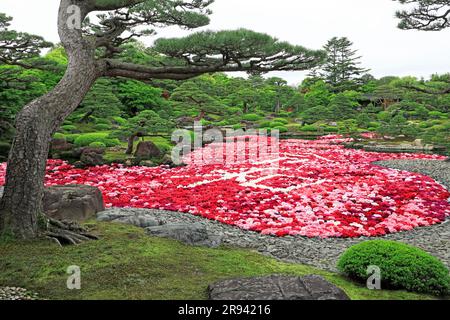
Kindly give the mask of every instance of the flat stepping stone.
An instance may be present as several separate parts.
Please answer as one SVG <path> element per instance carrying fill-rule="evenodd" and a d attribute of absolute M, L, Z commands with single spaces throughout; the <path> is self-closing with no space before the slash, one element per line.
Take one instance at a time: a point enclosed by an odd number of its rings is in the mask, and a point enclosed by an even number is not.
<path fill-rule="evenodd" d="M 140 212 L 127 211 L 119 209 L 115 210 L 110 210 L 97 214 L 97 220 L 103 222 L 110 222 L 121 223 L 131 225 L 142 228 L 155 227 L 164 223 L 153 217 L 146 215 L 138 213 Z"/>
<path fill-rule="evenodd" d="M 272 300 L 351 300 L 344 291 L 329 282 L 322 277 L 313 275 L 303 277 L 272 275 L 263 277 L 233 279 L 223 281 L 210 285 L 208 289 L 210 300 L 261 300 L 265 301 Z"/>

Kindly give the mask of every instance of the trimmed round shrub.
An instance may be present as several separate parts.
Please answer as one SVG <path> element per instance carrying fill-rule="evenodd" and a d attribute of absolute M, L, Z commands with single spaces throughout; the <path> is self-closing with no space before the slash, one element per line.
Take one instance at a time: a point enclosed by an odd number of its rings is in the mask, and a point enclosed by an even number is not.
<path fill-rule="evenodd" d="M 54 139 L 61 140 L 66 140 L 67 142 L 66 137 L 63 133 L 61 133 L 58 132 L 54 134 L 53 137 Z"/>
<path fill-rule="evenodd" d="M 73 132 L 77 131 L 78 128 L 76 126 L 72 125 L 64 125 L 60 128 L 67 132 Z"/>
<path fill-rule="evenodd" d="M 102 131 L 107 131 L 111 129 L 111 125 L 105 124 L 98 124 L 94 126 L 95 130 Z"/>
<path fill-rule="evenodd" d="M 120 141 L 117 139 L 113 139 L 109 138 L 109 133 L 95 132 L 97 133 L 90 133 L 79 135 L 74 141 L 75 145 L 79 147 L 84 147 L 88 146 L 92 143 L 96 142 L 100 142 L 104 143 L 107 147 L 112 147 L 116 146 L 120 144 Z"/>
<path fill-rule="evenodd" d="M 305 132 L 314 132 L 318 131 L 318 127 L 317 127 L 313 125 L 306 125 L 301 128 L 300 127 L 300 131 Z"/>
<path fill-rule="evenodd" d="M 90 144 L 89 147 L 95 148 L 99 148 L 103 149 L 107 147 L 105 143 L 101 142 L 94 142 Z"/>
<path fill-rule="evenodd" d="M 273 121 L 270 123 L 270 127 L 273 128 L 278 127 L 285 126 L 285 124 L 280 122 Z"/>
<path fill-rule="evenodd" d="M 259 123 L 259 127 L 262 128 L 269 128 L 271 127 L 271 123 L 273 122 L 270 121 L 263 121 Z"/>
<path fill-rule="evenodd" d="M 261 116 L 260 116 L 256 114 L 246 114 L 242 116 L 242 119 L 246 121 L 256 122 L 257 121 L 261 120 Z"/>
<path fill-rule="evenodd" d="M 337 127 L 327 126 L 323 126 L 322 129 L 327 133 L 338 133 L 339 129 Z"/>
<path fill-rule="evenodd" d="M 296 133 L 300 132 L 302 127 L 302 125 L 298 124 L 290 124 L 285 127 L 287 128 L 289 132 Z"/>
<path fill-rule="evenodd" d="M 278 127 L 271 128 L 274 130 L 278 130 L 280 133 L 284 133 L 288 132 L 288 129 L 286 127 L 282 126 L 278 126 Z"/>
<path fill-rule="evenodd" d="M 275 122 L 281 123 L 285 125 L 286 125 L 290 122 L 286 119 L 282 118 L 276 118 L 272 121 Z"/>
<path fill-rule="evenodd" d="M 449 271 L 441 261 L 422 250 L 418 248 L 397 242 L 382 240 L 374 240 L 358 244 L 350 248 L 343 254 L 338 262 L 337 266 L 339 270 L 351 278 L 365 283 L 369 276 L 366 272 L 370 266 L 376 266 L 381 269 L 382 287 L 385 289 L 405 289 L 412 292 L 427 293 L 437 295 L 445 295 L 449 294 L 450 286 L 450 278 Z"/>

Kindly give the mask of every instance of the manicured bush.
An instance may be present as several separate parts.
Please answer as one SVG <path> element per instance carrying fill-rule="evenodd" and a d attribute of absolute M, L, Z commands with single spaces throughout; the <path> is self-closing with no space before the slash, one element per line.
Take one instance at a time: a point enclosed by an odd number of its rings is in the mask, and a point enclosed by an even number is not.
<path fill-rule="evenodd" d="M 109 133 L 95 132 L 97 133 L 91 133 L 83 134 L 77 137 L 74 141 L 75 145 L 81 147 L 89 146 L 92 143 L 96 142 L 100 142 L 104 143 L 107 147 L 112 147 L 116 146 L 120 144 L 120 140 L 116 139 L 109 138 Z"/>
<path fill-rule="evenodd" d="M 105 143 L 101 142 L 94 142 L 90 144 L 89 147 L 96 148 L 101 148 L 103 149 L 107 147 Z"/>
<path fill-rule="evenodd" d="M 282 118 L 277 118 L 272 121 L 275 122 L 281 123 L 285 125 L 286 125 L 290 122 L 286 119 Z"/>
<path fill-rule="evenodd" d="M 283 126 L 285 126 L 285 124 L 280 122 L 274 121 L 273 120 L 270 124 L 270 127 L 273 128 Z"/>
<path fill-rule="evenodd" d="M 100 131 L 107 131 L 111 129 L 111 125 L 105 124 L 98 124 L 94 126 L 95 130 Z"/>
<path fill-rule="evenodd" d="M 250 121 L 255 122 L 261 120 L 261 116 L 260 116 L 256 114 L 246 114 L 242 116 L 242 119 L 246 121 Z"/>
<path fill-rule="evenodd" d="M 64 125 L 60 128 L 67 132 L 73 132 L 77 131 L 77 127 L 73 125 Z"/>
<path fill-rule="evenodd" d="M 300 131 L 305 132 L 316 132 L 318 131 L 318 127 L 317 127 L 313 125 L 306 125 L 302 127 L 301 126 Z"/>
<path fill-rule="evenodd" d="M 74 143 L 74 141 L 82 134 L 67 134 L 62 136 L 65 137 L 65 140 L 70 143 Z"/>
<path fill-rule="evenodd" d="M 271 126 L 271 121 L 263 121 L 259 123 L 259 127 L 262 128 L 270 128 Z"/>
<path fill-rule="evenodd" d="M 427 293 L 438 295 L 448 295 L 450 287 L 450 278 L 449 271 L 441 261 L 420 249 L 402 243 L 383 240 L 375 240 L 361 243 L 354 246 L 347 250 L 341 257 L 337 266 L 339 270 L 351 278 L 364 282 L 369 278 L 367 271 L 369 266 L 376 266 L 381 269 L 382 285 L 383 289 L 405 289 L 412 292 Z"/>
<path fill-rule="evenodd" d="M 288 132 L 296 133 L 301 132 L 302 125 L 298 124 L 289 124 L 291 125 L 287 125 L 286 127 L 288 130 Z"/>
<path fill-rule="evenodd" d="M 271 129 L 276 130 L 277 130 L 281 133 L 285 133 L 289 131 L 288 130 L 286 127 L 282 126 L 278 126 Z"/>
<path fill-rule="evenodd" d="M 236 124 L 235 126 L 234 124 L 232 128 L 235 130 L 239 130 L 243 128 L 244 127 L 240 124 Z"/>

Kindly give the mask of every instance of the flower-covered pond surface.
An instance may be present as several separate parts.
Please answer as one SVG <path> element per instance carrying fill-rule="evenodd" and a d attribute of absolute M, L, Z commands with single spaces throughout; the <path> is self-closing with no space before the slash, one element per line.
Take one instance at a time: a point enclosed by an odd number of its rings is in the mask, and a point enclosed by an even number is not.
<path fill-rule="evenodd" d="M 107 207 L 128 207 L 158 209 L 183 212 L 201 216 L 244 229 L 277 236 L 295 235 L 326 238 L 343 237 L 379 236 L 443 222 L 450 215 L 449 192 L 441 185 L 425 175 L 384 168 L 371 163 L 376 161 L 396 159 L 421 159 L 440 160 L 445 158 L 433 155 L 373 153 L 344 148 L 341 143 L 345 141 L 335 136 L 316 141 L 290 140 L 280 141 L 278 154 L 260 152 L 260 156 L 257 160 L 238 159 L 242 152 L 238 152 L 234 161 L 216 161 L 223 156 L 218 150 L 230 150 L 241 143 L 248 152 L 257 144 L 256 139 L 247 138 L 246 142 L 230 142 L 226 144 L 212 144 L 186 157 L 187 166 L 171 169 L 167 167 L 148 168 L 117 165 L 77 169 L 63 161 L 53 160 L 48 161 L 46 185 L 84 184 L 98 187 L 102 190 Z M 0 169 L 0 185 L 4 184 L 6 164 L 1 164 Z"/>

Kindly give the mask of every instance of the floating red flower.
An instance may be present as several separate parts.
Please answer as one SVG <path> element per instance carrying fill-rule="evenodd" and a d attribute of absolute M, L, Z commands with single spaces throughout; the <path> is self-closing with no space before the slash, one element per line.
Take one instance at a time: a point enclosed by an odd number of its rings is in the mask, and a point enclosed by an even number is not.
<path fill-rule="evenodd" d="M 201 162 L 197 160 L 222 158 L 219 151 L 229 148 L 230 144 L 213 144 L 192 154 L 188 166 L 172 169 L 163 166 L 156 168 L 135 167 L 129 168 L 119 165 L 94 167 L 83 170 L 77 169 L 63 161 L 53 160 L 48 161 L 46 185 L 84 184 L 98 187 L 103 191 L 106 206 L 148 208 L 178 211 L 201 216 L 245 229 L 276 236 L 297 235 L 309 237 L 345 237 L 378 236 L 443 222 L 450 214 L 449 191 L 428 176 L 385 168 L 370 163 L 377 161 L 395 159 L 421 159 L 440 160 L 444 157 L 432 155 L 373 153 L 359 150 L 346 149 L 338 143 L 348 140 L 338 136 L 330 136 L 317 141 L 288 140 L 280 142 L 279 156 L 275 158 L 266 153 L 257 161 L 224 162 L 218 161 Z M 0 185 L 4 184 L 4 172 L 7 165 L 1 164 L 0 169 Z M 246 144 L 246 153 L 254 147 L 251 139 Z"/>

